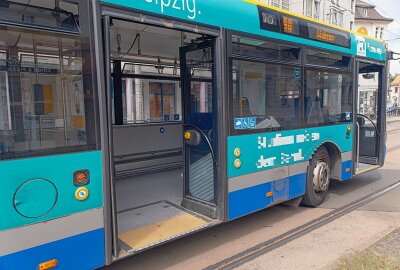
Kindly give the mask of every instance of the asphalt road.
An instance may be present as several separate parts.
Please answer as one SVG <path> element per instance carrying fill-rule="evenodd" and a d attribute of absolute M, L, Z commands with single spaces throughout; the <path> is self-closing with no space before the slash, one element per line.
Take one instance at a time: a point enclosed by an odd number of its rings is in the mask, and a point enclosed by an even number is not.
<path fill-rule="evenodd" d="M 400 149 L 388 153 L 385 166 L 379 170 L 355 177 L 349 183 L 333 182 L 330 187 L 330 191 L 324 203 L 318 208 L 295 208 L 283 206 L 276 206 L 234 221 L 220 225 L 145 252 L 123 260 L 103 269 L 110 270 L 138 269 L 142 270 L 165 269 L 203 269 L 274 237 L 286 232 L 335 209 L 340 207 L 400 180 L 400 161 L 398 157 L 400 153 Z M 364 210 L 377 208 L 381 209 L 387 207 L 388 211 L 395 210 L 400 207 L 392 204 L 393 199 L 398 197 L 399 189 L 382 198 L 366 206 Z M 395 132 L 388 135 L 388 144 L 392 147 L 400 144 L 400 138 L 399 133 Z M 399 128 L 399 122 L 390 123 L 389 129 L 393 130 Z M 369 225 L 373 228 L 377 227 L 372 220 Z M 283 258 L 288 264 L 291 260 Z"/>

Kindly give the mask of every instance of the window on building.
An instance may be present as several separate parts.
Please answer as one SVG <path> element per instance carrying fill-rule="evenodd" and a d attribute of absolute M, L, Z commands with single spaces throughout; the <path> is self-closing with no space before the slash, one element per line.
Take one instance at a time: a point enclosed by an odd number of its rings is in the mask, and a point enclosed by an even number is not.
<path fill-rule="evenodd" d="M 233 108 L 234 118 L 256 118 L 256 130 L 279 130 L 297 128 L 301 126 L 301 108 L 300 95 L 302 86 L 301 69 L 297 67 L 286 66 L 239 60 L 232 60 L 233 98 Z"/>
<path fill-rule="evenodd" d="M 350 24 L 350 30 L 354 30 L 354 22 L 351 21 Z"/>
<path fill-rule="evenodd" d="M 305 13 L 304 15 L 308 17 L 312 17 L 313 15 L 313 0 L 306 0 L 306 6 Z"/>
<path fill-rule="evenodd" d="M 338 14 L 338 24 L 337 25 L 342 27 L 343 25 L 343 14 L 344 13 L 340 12 Z"/>
<path fill-rule="evenodd" d="M 375 36 L 375 38 L 379 38 L 379 34 L 380 28 L 378 27 L 376 27 Z"/>
<path fill-rule="evenodd" d="M 271 5 L 275 7 L 280 7 L 280 0 L 271 0 Z"/>
<path fill-rule="evenodd" d="M 380 28 L 380 39 L 383 39 L 384 31 L 385 30 L 382 26 L 382 28 Z"/>
<path fill-rule="evenodd" d="M 306 89 L 305 100 L 306 118 L 305 120 L 308 125 L 314 125 L 341 122 L 352 122 L 351 118 L 353 106 L 353 96 L 352 79 L 350 75 L 313 70 L 307 70 L 306 77 Z"/>
<path fill-rule="evenodd" d="M 282 0 L 282 7 L 281 5 L 282 9 L 289 10 L 290 10 L 290 0 Z"/>
<path fill-rule="evenodd" d="M 314 18 L 319 19 L 320 17 L 320 0 L 314 0 Z"/>
<path fill-rule="evenodd" d="M 395 93 L 398 93 L 399 87 L 395 87 Z"/>
<path fill-rule="evenodd" d="M 338 12 L 334 9 L 331 9 L 330 14 L 330 20 L 332 24 L 337 25 L 338 25 L 339 20 L 338 16 Z"/>

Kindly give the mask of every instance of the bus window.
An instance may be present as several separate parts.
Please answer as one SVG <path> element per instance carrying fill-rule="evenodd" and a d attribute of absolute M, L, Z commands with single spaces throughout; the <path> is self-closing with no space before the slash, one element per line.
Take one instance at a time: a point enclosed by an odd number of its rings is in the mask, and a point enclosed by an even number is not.
<path fill-rule="evenodd" d="M 375 122 L 378 118 L 378 97 L 379 81 L 381 80 L 381 76 L 380 72 L 372 69 L 376 67 L 372 66 L 363 67 L 367 64 L 362 64 L 358 77 L 358 101 L 357 112 L 370 118 Z"/>
<path fill-rule="evenodd" d="M 232 54 L 235 55 L 248 56 L 263 59 L 276 60 L 280 61 L 293 62 L 298 62 L 300 54 L 300 48 L 288 45 L 275 43 L 270 42 L 261 40 L 257 40 L 233 35 L 232 38 Z"/>
<path fill-rule="evenodd" d="M 181 93 L 180 76 L 180 69 L 177 61 L 172 60 L 171 63 L 165 63 L 165 60 L 159 60 L 158 65 L 141 63 L 128 58 L 123 61 L 113 61 L 113 75 L 117 73 L 116 65 L 121 65 L 122 91 L 122 105 L 123 121 L 118 124 L 124 125 L 169 122 L 179 122 L 182 118 Z M 152 36 L 147 33 L 141 33 L 141 39 L 146 40 Z M 143 52 L 149 55 L 153 53 L 152 51 L 147 51 L 148 48 L 143 48 Z M 114 119 L 113 124 L 115 124 L 115 117 L 113 114 Z M 115 105 L 114 99 L 111 104 Z"/>
<path fill-rule="evenodd" d="M 306 123 L 309 125 L 323 124 L 341 122 L 352 122 L 353 92 L 351 76 L 347 74 L 341 74 L 312 70 L 307 70 L 307 84 L 305 97 Z"/>
<path fill-rule="evenodd" d="M 334 54 L 330 52 L 319 51 L 315 50 L 307 49 L 307 64 L 310 65 L 317 66 L 321 66 L 333 68 L 338 68 L 344 70 L 350 70 L 351 64 L 351 58 L 352 57 Z"/>
<path fill-rule="evenodd" d="M 256 118 L 256 127 L 251 127 L 246 131 L 263 129 L 272 130 L 281 130 L 301 127 L 301 115 L 300 96 L 302 84 L 301 83 L 301 72 L 300 68 L 294 67 L 254 62 L 238 60 L 233 60 L 232 74 L 233 80 L 233 107 L 234 118 Z"/>
<path fill-rule="evenodd" d="M 85 38 L 53 34 L 46 34 L 42 32 L 15 30 L 11 27 L 0 27 L 0 35 L 3 39 L 0 48 L 0 159 L 7 159 L 30 156 L 39 154 L 65 152 L 85 150 L 96 148 L 95 124 L 91 59 L 89 41 Z"/>

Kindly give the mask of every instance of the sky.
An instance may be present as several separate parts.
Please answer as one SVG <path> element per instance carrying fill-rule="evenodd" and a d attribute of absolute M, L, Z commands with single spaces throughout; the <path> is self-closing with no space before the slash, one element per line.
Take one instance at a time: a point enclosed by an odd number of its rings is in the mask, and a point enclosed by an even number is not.
<path fill-rule="evenodd" d="M 395 20 L 389 25 L 388 32 L 386 33 L 386 37 L 388 44 L 390 50 L 399 53 L 395 58 L 400 58 L 400 0 L 363 0 L 369 2 L 373 4 L 377 7 L 377 11 L 382 15 L 386 17 L 390 17 Z M 397 73 L 400 74 L 400 60 L 394 60 L 390 62 L 390 73 L 393 75 Z"/>

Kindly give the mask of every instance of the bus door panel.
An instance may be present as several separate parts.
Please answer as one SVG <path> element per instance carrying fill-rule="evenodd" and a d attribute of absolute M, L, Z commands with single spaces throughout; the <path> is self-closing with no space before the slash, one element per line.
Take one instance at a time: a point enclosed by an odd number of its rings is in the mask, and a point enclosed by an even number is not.
<path fill-rule="evenodd" d="M 360 164 L 378 165 L 383 165 L 384 155 L 384 146 L 385 119 L 386 121 L 384 104 L 386 94 L 384 88 L 385 83 L 384 78 L 384 69 L 381 65 L 359 62 L 357 63 L 358 75 L 357 81 L 358 80 L 356 112 L 356 130 L 355 135 L 356 137 L 357 169 L 360 169 Z"/>
<path fill-rule="evenodd" d="M 216 205 L 215 193 L 216 171 L 217 128 L 216 121 L 217 117 L 215 85 L 215 68 L 214 61 L 215 41 L 211 39 L 197 43 L 193 43 L 185 47 L 180 48 L 181 66 L 181 73 L 183 100 L 184 122 L 184 161 L 185 197 L 191 199 L 207 204 Z"/>

